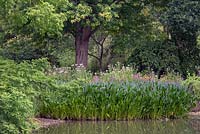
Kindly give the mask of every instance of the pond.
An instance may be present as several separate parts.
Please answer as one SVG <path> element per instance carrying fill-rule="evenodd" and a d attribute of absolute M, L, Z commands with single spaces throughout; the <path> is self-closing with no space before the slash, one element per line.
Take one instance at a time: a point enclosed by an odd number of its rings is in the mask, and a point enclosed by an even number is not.
<path fill-rule="evenodd" d="M 40 129 L 39 131 L 34 133 L 35 134 L 199 134 L 200 132 L 200 120 L 198 119 L 179 119 L 181 120 L 157 121 L 146 121 L 141 120 L 133 121 L 100 121 L 96 122 L 90 121 L 84 121 L 80 122 L 76 121 L 70 121 L 60 125 L 54 126 L 47 128 Z"/>

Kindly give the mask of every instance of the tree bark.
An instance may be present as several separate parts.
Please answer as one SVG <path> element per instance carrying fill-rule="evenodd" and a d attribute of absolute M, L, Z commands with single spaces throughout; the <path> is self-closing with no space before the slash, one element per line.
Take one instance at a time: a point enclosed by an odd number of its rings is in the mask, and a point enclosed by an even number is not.
<path fill-rule="evenodd" d="M 78 28 L 78 29 L 75 36 L 75 43 L 76 55 L 75 62 L 76 60 L 76 65 L 79 66 L 85 66 L 83 67 L 87 68 L 88 62 L 88 50 L 89 42 L 92 32 L 91 27 L 80 27 L 82 28 Z"/>

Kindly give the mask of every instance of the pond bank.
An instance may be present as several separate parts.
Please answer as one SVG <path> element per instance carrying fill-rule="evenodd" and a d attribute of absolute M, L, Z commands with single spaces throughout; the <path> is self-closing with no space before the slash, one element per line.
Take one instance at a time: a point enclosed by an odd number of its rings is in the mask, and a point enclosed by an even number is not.
<path fill-rule="evenodd" d="M 39 118 L 34 118 L 35 121 L 39 124 L 39 128 L 47 128 L 51 126 L 58 125 L 65 123 L 66 123 L 66 120 L 59 120 L 53 119 Z M 189 118 L 193 119 L 198 118 L 199 120 L 200 116 L 200 111 L 196 112 L 189 112 L 188 114 Z M 167 120 L 165 121 L 169 121 L 168 120 L 166 117 Z"/>
<path fill-rule="evenodd" d="M 33 120 L 39 124 L 39 128 L 45 128 L 56 125 L 59 125 L 63 123 L 66 123 L 66 120 L 53 119 L 41 118 L 34 118 Z M 191 112 L 188 113 L 188 117 L 189 116 L 193 118 L 200 118 L 200 102 L 198 102 L 195 108 L 192 109 Z"/>
<path fill-rule="evenodd" d="M 39 124 L 39 127 L 42 128 L 46 128 L 50 126 L 57 125 L 67 122 L 64 120 L 59 120 L 53 119 L 39 118 L 34 118 L 34 121 Z"/>

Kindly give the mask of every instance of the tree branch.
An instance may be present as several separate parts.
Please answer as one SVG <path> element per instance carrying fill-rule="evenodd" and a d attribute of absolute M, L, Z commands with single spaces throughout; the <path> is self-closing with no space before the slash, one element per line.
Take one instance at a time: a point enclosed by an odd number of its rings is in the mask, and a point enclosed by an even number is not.
<path fill-rule="evenodd" d="M 88 55 L 93 57 L 97 59 L 99 62 L 100 60 L 100 58 L 90 53 L 88 53 Z"/>
<path fill-rule="evenodd" d="M 102 47 L 107 37 L 106 35 L 102 40 L 101 43 Z"/>
<path fill-rule="evenodd" d="M 101 46 L 103 46 L 104 43 L 107 37 L 108 36 L 102 37 L 104 38 L 99 41 L 93 36 L 91 36 L 92 40 L 97 44 Z"/>
<path fill-rule="evenodd" d="M 91 36 L 92 40 L 98 45 L 100 45 L 100 41 L 99 43 L 95 38 L 96 37 Z"/>

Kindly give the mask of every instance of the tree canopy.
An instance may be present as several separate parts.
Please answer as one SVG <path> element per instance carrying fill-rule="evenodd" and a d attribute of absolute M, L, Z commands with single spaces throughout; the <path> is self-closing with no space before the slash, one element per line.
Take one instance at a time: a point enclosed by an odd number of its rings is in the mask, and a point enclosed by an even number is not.
<path fill-rule="evenodd" d="M 124 63 L 136 65 L 140 65 L 142 69 L 150 68 L 159 72 L 170 68 L 185 75 L 189 72 L 195 72 L 199 65 L 199 45 L 198 45 L 200 26 L 200 5 L 198 0 L 147 0 L 145 1 L 133 0 L 49 0 L 0 0 L 0 37 L 1 49 L 4 49 L 4 54 L 18 61 L 21 59 L 33 59 L 43 57 L 48 57 L 53 64 L 60 65 L 64 65 L 63 63 L 59 64 L 57 61 L 63 61 L 57 59 L 58 56 L 63 57 L 64 53 L 70 58 L 63 58 L 67 60 L 74 59 L 70 64 L 74 61 L 77 66 L 83 65 L 85 68 L 92 62 L 91 58 L 95 58 L 99 62 L 100 66 L 107 65 L 119 60 Z M 103 33 L 107 37 L 101 45 L 101 50 L 95 45 L 94 37 L 100 36 L 104 37 Z M 100 58 L 94 55 L 99 55 L 98 50 L 102 52 Z M 75 58 L 71 58 L 70 54 Z M 64 48 L 66 51 L 62 52 Z M 158 57 L 160 53 L 162 56 Z"/>
<path fill-rule="evenodd" d="M 76 62 L 78 65 L 82 64 L 87 67 L 88 53 L 88 43 L 91 36 L 99 27 L 102 27 L 112 25 L 111 23 L 115 21 L 115 23 L 121 21 L 116 21 L 119 17 L 120 8 L 125 4 L 130 3 L 122 0 L 101 0 L 97 1 L 91 0 L 61 0 L 57 1 L 49 0 L 36 1 L 18 0 L 8 0 L 10 1 L 1 0 L 0 2 L 2 11 L 1 12 L 4 17 L 6 21 L 5 23 L 10 25 L 14 30 L 21 31 L 27 33 L 31 33 L 35 34 L 40 37 L 44 37 L 59 36 L 66 33 L 71 33 L 75 37 L 76 57 Z"/>

